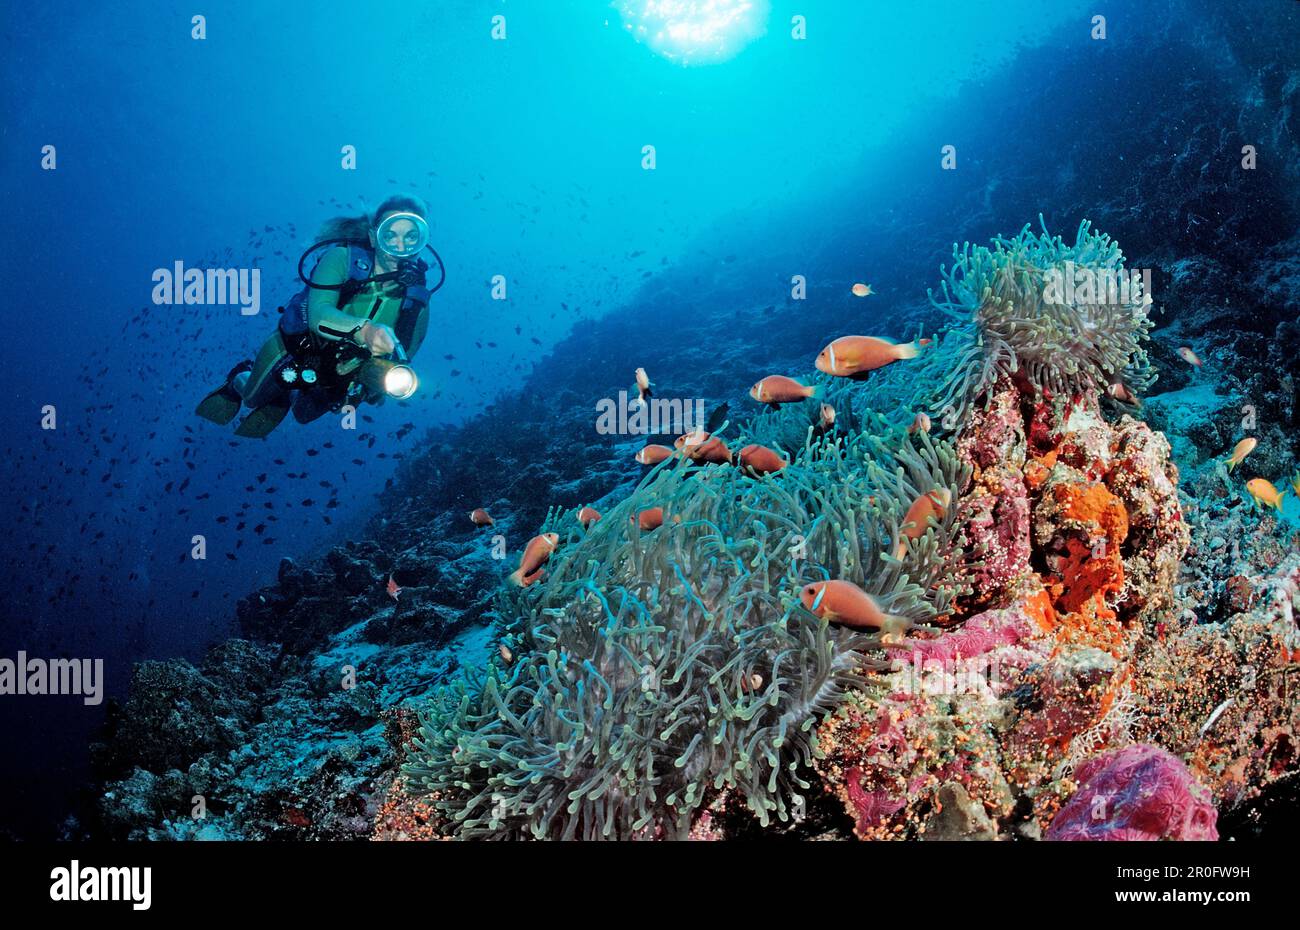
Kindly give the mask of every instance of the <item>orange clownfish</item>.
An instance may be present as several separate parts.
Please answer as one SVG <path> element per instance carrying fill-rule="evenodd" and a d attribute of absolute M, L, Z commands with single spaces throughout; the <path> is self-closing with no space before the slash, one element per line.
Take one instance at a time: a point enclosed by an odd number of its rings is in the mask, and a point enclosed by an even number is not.
<path fill-rule="evenodd" d="M 589 506 L 584 506 L 577 512 L 577 519 L 584 529 L 588 528 L 593 524 L 601 519 L 602 515 L 596 510 Z"/>
<path fill-rule="evenodd" d="M 635 523 L 639 529 L 646 531 L 655 529 L 663 525 L 665 516 L 662 506 L 639 511 L 636 515 L 629 518 L 629 522 Z M 681 516 L 674 516 L 671 520 L 678 525 L 681 521 Z"/>
<path fill-rule="evenodd" d="M 900 537 L 896 545 L 894 554 L 895 558 L 901 560 L 906 554 L 908 540 L 915 540 L 923 536 L 928 528 L 930 518 L 940 521 L 952 502 L 952 492 L 946 488 L 939 488 L 922 495 L 909 507 L 900 530 Z"/>
<path fill-rule="evenodd" d="M 850 627 L 876 629 L 886 633 L 902 633 L 914 626 L 907 618 L 886 614 L 872 596 L 851 582 L 843 580 L 828 580 L 805 585 L 800 592 L 800 600 L 806 609 L 819 618 Z"/>
<path fill-rule="evenodd" d="M 908 429 L 908 433 L 924 432 L 928 433 L 931 428 L 931 419 L 925 412 L 918 412 L 915 417 L 913 422 Z"/>
<path fill-rule="evenodd" d="M 484 508 L 476 508 L 469 513 L 469 518 L 475 526 L 482 527 L 494 525 L 494 521 Z"/>
<path fill-rule="evenodd" d="M 822 390 L 821 386 L 806 386 L 788 377 L 777 375 L 771 375 L 762 379 L 751 387 L 748 395 L 755 400 L 779 408 L 780 404 L 797 402 L 810 398 L 821 397 Z"/>
<path fill-rule="evenodd" d="M 915 343 L 895 344 L 887 340 L 874 337 L 851 335 L 835 339 L 819 353 L 815 365 L 818 370 L 833 376 L 861 379 L 872 371 L 899 360 L 915 358 L 919 350 Z"/>
<path fill-rule="evenodd" d="M 1126 385 L 1121 382 L 1117 382 L 1108 386 L 1107 390 L 1107 394 L 1111 397 L 1123 403 L 1140 408 L 1142 405 L 1140 400 Z"/>
<path fill-rule="evenodd" d="M 679 436 L 674 445 L 693 461 L 717 464 L 731 464 L 732 456 L 730 451 L 723 441 L 701 429 Z"/>
<path fill-rule="evenodd" d="M 657 444 L 649 444 L 636 453 L 635 460 L 640 464 L 650 466 L 656 465 L 673 455 L 673 450 L 665 446 Z"/>
<path fill-rule="evenodd" d="M 754 472 L 761 474 L 773 473 L 785 468 L 788 463 L 776 452 L 762 445 L 750 444 L 741 449 L 738 456 L 738 463 L 743 468 L 747 468 Z"/>
<path fill-rule="evenodd" d="M 539 579 L 542 566 L 547 562 L 558 543 L 558 534 L 552 532 L 533 537 L 525 546 L 519 569 L 508 577 L 511 582 L 522 587 L 526 587 Z"/>

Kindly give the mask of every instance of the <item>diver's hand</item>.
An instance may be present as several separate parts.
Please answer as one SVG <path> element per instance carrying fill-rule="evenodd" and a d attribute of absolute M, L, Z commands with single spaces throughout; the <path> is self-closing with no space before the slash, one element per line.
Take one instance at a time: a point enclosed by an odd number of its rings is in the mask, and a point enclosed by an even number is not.
<path fill-rule="evenodd" d="M 354 337 L 358 344 L 369 349 L 373 356 L 383 356 L 392 354 L 396 348 L 396 339 L 393 330 L 388 326 L 367 321 L 359 329 Z"/>

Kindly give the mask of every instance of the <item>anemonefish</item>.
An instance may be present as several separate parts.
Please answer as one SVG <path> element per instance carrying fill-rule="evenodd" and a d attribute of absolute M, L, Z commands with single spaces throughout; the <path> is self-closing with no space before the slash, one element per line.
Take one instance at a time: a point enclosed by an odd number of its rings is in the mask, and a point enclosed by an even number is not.
<path fill-rule="evenodd" d="M 636 453 L 635 460 L 640 464 L 650 466 L 656 465 L 675 454 L 673 449 L 657 444 L 649 444 Z"/>
<path fill-rule="evenodd" d="M 397 584 L 394 578 L 390 574 L 386 588 L 388 595 L 396 601 L 399 597 L 402 587 Z"/>
<path fill-rule="evenodd" d="M 1141 408 L 1141 401 L 1126 385 L 1121 382 L 1117 382 L 1108 386 L 1107 390 L 1107 394 L 1118 401 Z"/>
<path fill-rule="evenodd" d="M 852 286 L 851 291 L 855 297 L 865 297 L 874 294 L 874 292 L 869 284 L 861 283 L 856 283 Z"/>
<path fill-rule="evenodd" d="M 494 521 L 484 508 L 476 508 L 469 513 L 469 518 L 475 526 L 482 527 L 494 525 Z"/>
<path fill-rule="evenodd" d="M 596 510 L 589 506 L 584 506 L 577 512 L 577 519 L 584 529 L 588 528 L 593 524 L 601 519 L 602 515 Z"/>
<path fill-rule="evenodd" d="M 1257 440 L 1252 437 L 1247 437 L 1238 442 L 1227 461 L 1229 472 L 1232 472 L 1257 445 Z"/>
<path fill-rule="evenodd" d="M 791 378 L 778 375 L 769 375 L 750 387 L 749 396 L 757 401 L 777 407 L 781 404 L 798 402 L 810 398 L 820 397 L 822 393 L 822 386 L 805 386 Z"/>
<path fill-rule="evenodd" d="M 823 431 L 829 431 L 834 427 L 836 416 L 835 408 L 831 404 L 823 403 L 820 409 L 820 415 L 819 428 Z"/>
<path fill-rule="evenodd" d="M 558 534 L 553 532 L 534 536 L 525 546 L 519 569 L 509 576 L 509 580 L 518 586 L 525 587 L 538 580 L 541 568 L 550 557 L 558 543 Z"/>
<path fill-rule="evenodd" d="M 1190 347 L 1184 346 L 1177 350 L 1179 355 L 1183 360 L 1196 367 L 1201 367 L 1202 361 Z"/>
<path fill-rule="evenodd" d="M 1248 492 L 1255 501 L 1263 506 L 1271 506 L 1280 511 L 1282 506 L 1282 499 L 1285 495 L 1286 491 L 1280 491 L 1270 482 L 1262 478 L 1254 478 L 1246 483 L 1246 488 Z"/>
<path fill-rule="evenodd" d="M 895 344 L 887 340 L 874 337 L 852 335 L 837 338 L 824 348 L 817 357 L 815 365 L 818 370 L 836 377 L 862 378 L 872 371 L 899 360 L 915 358 L 920 350 L 915 343 Z"/>
<path fill-rule="evenodd" d="M 928 528 L 930 518 L 940 521 L 952 502 L 952 494 L 948 488 L 939 488 L 922 495 L 914 501 L 907 511 L 900 529 L 900 537 L 896 545 L 894 554 L 895 558 L 901 560 L 906 554 L 908 540 L 915 540 L 923 536 Z"/>
<path fill-rule="evenodd" d="M 931 428 L 931 419 L 925 412 L 918 412 L 915 417 L 913 422 L 908 429 L 908 433 L 924 432 L 928 433 Z"/>
<path fill-rule="evenodd" d="M 697 430 L 679 437 L 675 442 L 675 447 L 683 452 L 691 461 L 717 464 L 727 464 L 732 462 L 732 453 L 723 441 L 702 430 Z"/>
<path fill-rule="evenodd" d="M 639 529 L 646 531 L 655 529 L 663 525 L 665 516 L 662 506 L 639 511 L 634 516 L 629 518 L 630 522 L 635 523 Z M 681 523 L 680 516 L 673 516 L 673 523 Z"/>
<path fill-rule="evenodd" d="M 851 582 L 843 580 L 828 580 L 805 585 L 800 592 L 801 603 L 810 612 L 821 619 L 851 627 L 876 629 L 886 633 L 902 633 L 914 626 L 907 618 L 886 614 L 872 596 Z"/>
<path fill-rule="evenodd" d="M 750 444 L 741 449 L 738 456 L 739 466 L 760 474 L 773 473 L 785 468 L 788 463 L 778 453 L 767 447 L 756 444 Z"/>

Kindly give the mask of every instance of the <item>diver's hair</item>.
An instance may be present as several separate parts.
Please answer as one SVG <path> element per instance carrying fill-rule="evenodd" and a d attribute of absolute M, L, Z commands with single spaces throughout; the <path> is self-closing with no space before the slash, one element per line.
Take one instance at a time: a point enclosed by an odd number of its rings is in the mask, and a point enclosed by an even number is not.
<path fill-rule="evenodd" d="M 414 195 L 394 195 L 383 201 L 371 216 L 345 216 L 335 217 L 325 221 L 317 235 L 317 241 L 336 239 L 367 240 L 370 229 L 376 226 L 384 215 L 391 212 L 411 212 L 428 219 L 428 206 L 422 199 Z"/>
<path fill-rule="evenodd" d="M 414 195 L 394 195 L 386 199 L 374 212 L 371 218 L 372 225 L 377 227 L 382 217 L 386 214 L 392 212 L 410 212 L 428 220 L 428 206 L 422 199 Z"/>
<path fill-rule="evenodd" d="M 323 242 L 330 240 L 351 240 L 366 241 L 370 227 L 369 218 L 363 216 L 342 216 L 331 218 L 323 223 L 317 235 L 317 242 Z"/>

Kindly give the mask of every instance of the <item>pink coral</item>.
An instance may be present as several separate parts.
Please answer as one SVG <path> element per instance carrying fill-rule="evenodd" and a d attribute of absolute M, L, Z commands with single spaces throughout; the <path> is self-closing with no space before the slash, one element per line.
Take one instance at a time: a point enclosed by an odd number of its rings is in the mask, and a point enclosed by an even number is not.
<path fill-rule="evenodd" d="M 980 656 L 1000 647 L 1016 645 L 1033 637 L 1038 631 L 1027 607 L 1023 604 L 1013 608 L 986 611 L 968 620 L 958 629 L 949 631 L 931 640 L 911 639 L 893 645 L 890 658 L 908 663 L 936 661 L 949 665 L 959 659 Z"/>
<path fill-rule="evenodd" d="M 1161 748 L 1149 745 L 1134 745 L 1096 755 L 1079 767 L 1076 777 L 1081 786 L 1054 818 L 1045 836 L 1051 840 L 1217 840 L 1216 814 L 1207 790 L 1196 782 L 1184 763 Z"/>

